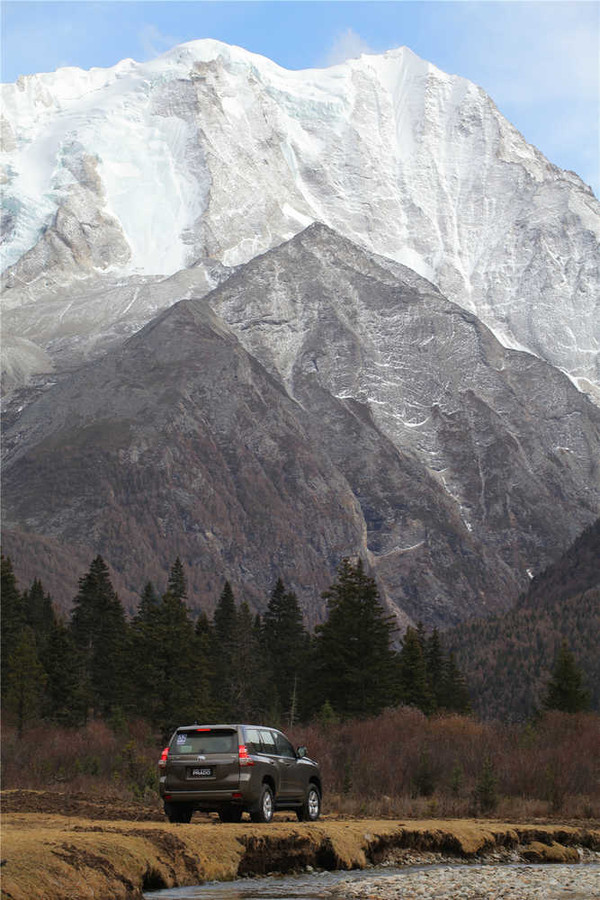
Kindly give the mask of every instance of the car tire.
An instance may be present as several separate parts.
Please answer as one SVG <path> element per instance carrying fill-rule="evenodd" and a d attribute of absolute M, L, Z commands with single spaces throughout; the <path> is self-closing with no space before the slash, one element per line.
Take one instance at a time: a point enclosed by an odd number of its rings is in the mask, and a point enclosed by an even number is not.
<path fill-rule="evenodd" d="M 239 808 L 224 808 L 220 810 L 219 809 L 218 814 L 221 822 L 228 823 L 239 823 L 241 820 L 243 811 Z"/>
<path fill-rule="evenodd" d="M 170 823 L 182 823 L 186 824 L 190 822 L 193 814 L 193 808 L 190 804 L 165 802 L 164 807 L 164 811 Z"/>
<path fill-rule="evenodd" d="M 251 821 L 259 823 L 268 823 L 272 821 L 274 810 L 274 797 L 272 791 L 268 784 L 263 784 L 259 801 L 257 806 L 250 813 Z"/>
<path fill-rule="evenodd" d="M 310 784 L 303 804 L 301 808 L 297 810 L 297 816 L 300 821 L 315 821 L 319 818 L 321 810 L 321 796 L 318 789 L 314 784 Z"/>

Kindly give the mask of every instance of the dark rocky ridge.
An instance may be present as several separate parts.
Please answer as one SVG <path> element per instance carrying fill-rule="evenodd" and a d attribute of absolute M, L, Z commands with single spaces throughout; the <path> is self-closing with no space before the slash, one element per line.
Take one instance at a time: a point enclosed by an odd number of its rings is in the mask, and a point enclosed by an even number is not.
<path fill-rule="evenodd" d="M 65 551 L 103 553 L 130 601 L 148 576 L 162 586 L 169 565 L 178 553 L 188 568 L 192 604 L 211 608 L 225 577 L 260 610 L 278 574 L 296 589 L 311 624 L 324 613 L 319 593 L 330 581 L 342 555 L 361 553 L 368 560 L 385 596 L 400 617 L 446 625 L 511 603 L 527 581 L 526 569 L 538 570 L 555 557 L 600 510 L 600 413 L 561 373 L 527 354 L 505 350 L 475 317 L 446 300 L 433 286 L 403 267 L 366 252 L 322 226 L 313 226 L 287 243 L 251 261 L 203 299 L 183 300 L 115 350 L 54 385 L 26 408 L 5 433 L 4 543 L 22 580 L 40 574 L 32 549 L 43 543 L 56 586 L 60 583 Z M 77 587 L 71 581 L 61 599 L 67 603 Z"/>

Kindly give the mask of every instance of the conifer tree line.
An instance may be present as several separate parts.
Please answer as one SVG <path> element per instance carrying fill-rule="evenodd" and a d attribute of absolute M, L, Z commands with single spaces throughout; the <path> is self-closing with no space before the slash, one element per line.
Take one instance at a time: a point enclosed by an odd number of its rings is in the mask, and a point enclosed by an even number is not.
<path fill-rule="evenodd" d="M 306 630 L 296 594 L 278 580 L 270 595 L 264 616 L 253 615 L 246 601 L 237 602 L 229 582 L 225 582 L 211 620 L 203 611 L 194 619 L 188 606 L 184 567 L 178 558 L 171 567 L 166 590 L 161 595 L 150 581 L 143 588 L 136 614 L 129 620 L 111 582 L 107 565 L 99 555 L 81 579 L 69 621 L 60 616 L 38 578 L 24 593 L 19 591 L 10 560 L 2 556 L 2 705 L 21 732 L 29 720 L 40 718 L 75 728 L 94 716 L 116 723 L 128 716 L 145 719 L 165 736 L 177 725 L 196 722 L 239 721 L 280 723 L 284 726 L 319 719 L 371 718 L 389 706 L 412 705 L 429 714 L 439 711 L 470 712 L 467 685 L 451 654 L 446 653 L 437 629 L 428 635 L 422 626 L 407 628 L 398 651 L 394 649 L 395 627 L 381 605 L 375 581 L 365 573 L 362 562 L 341 561 L 336 580 L 323 595 L 327 601 L 328 619 L 311 634 Z"/>

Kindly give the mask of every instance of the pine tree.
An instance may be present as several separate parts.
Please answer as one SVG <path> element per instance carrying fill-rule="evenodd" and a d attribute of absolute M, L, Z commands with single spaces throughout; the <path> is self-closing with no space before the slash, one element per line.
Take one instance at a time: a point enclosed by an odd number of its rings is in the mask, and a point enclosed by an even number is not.
<path fill-rule="evenodd" d="M 50 634 L 56 623 L 56 617 L 50 595 L 45 593 L 41 581 L 36 578 L 29 589 L 23 593 L 23 609 L 26 622 L 32 629 L 35 635 L 37 647 L 41 650 L 49 639 Z"/>
<path fill-rule="evenodd" d="M 201 611 L 198 616 L 195 628 L 195 632 L 200 641 L 206 644 L 207 651 L 210 644 L 210 639 L 212 628 L 210 621 L 207 615 L 204 611 Z"/>
<path fill-rule="evenodd" d="M 165 732 L 178 725 L 194 722 L 201 700 L 197 695 L 198 687 L 196 679 L 198 658 L 196 637 L 188 609 L 179 597 L 167 591 L 162 597 L 160 628 L 160 636 L 161 648 L 159 657 L 161 666 L 161 675 L 158 693 L 161 729 Z"/>
<path fill-rule="evenodd" d="M 234 706 L 235 680 L 235 643 L 237 627 L 237 613 L 234 596 L 230 583 L 226 581 L 216 606 L 213 617 L 211 655 L 212 687 L 217 706 L 218 714 L 226 720 L 232 718 Z"/>
<path fill-rule="evenodd" d="M 213 618 L 213 623 L 216 641 L 222 648 L 226 648 L 232 644 L 237 612 L 236 611 L 235 598 L 229 581 L 226 581 L 216 606 Z"/>
<path fill-rule="evenodd" d="M 425 657 L 427 645 L 427 636 L 425 627 L 422 621 L 419 621 L 415 629 L 417 638 L 423 654 Z"/>
<path fill-rule="evenodd" d="M 474 798 L 477 810 L 484 814 L 493 812 L 497 808 L 499 800 L 497 789 L 498 781 L 492 761 L 490 757 L 486 756 L 483 761 L 482 768 L 474 789 Z"/>
<path fill-rule="evenodd" d="M 85 682 L 82 672 L 83 664 L 69 628 L 60 620 L 56 619 L 40 656 L 47 674 L 43 702 L 43 716 L 65 727 L 77 727 L 85 723 L 87 713 L 87 695 L 84 688 Z"/>
<path fill-rule="evenodd" d="M 197 717 L 199 721 L 212 721 L 217 713 L 217 705 L 214 699 L 212 688 L 212 626 L 205 612 L 201 612 L 198 617 L 195 628 L 197 663 L 198 695 L 202 700 Z"/>
<path fill-rule="evenodd" d="M 8 664 L 9 660 L 19 641 L 21 633 L 26 623 L 22 596 L 18 588 L 10 558 L 1 555 L 0 609 L 1 631 L 1 672 L 2 694 L 4 698 L 7 686 Z"/>
<path fill-rule="evenodd" d="M 165 677 L 163 659 L 163 615 L 162 602 L 151 582 L 147 582 L 142 592 L 137 611 L 131 623 L 131 670 L 133 676 L 130 685 L 130 696 L 135 710 L 155 726 L 159 725 L 163 717 L 163 701 Z"/>
<path fill-rule="evenodd" d="M 168 581 L 167 592 L 173 597 L 177 599 L 181 602 L 186 602 L 187 598 L 187 585 L 182 562 L 178 556 L 171 568 Z"/>
<path fill-rule="evenodd" d="M 361 559 L 354 565 L 345 558 L 339 568 L 336 582 L 322 595 L 328 602 L 329 615 L 327 621 L 317 628 L 316 649 L 321 703 L 328 699 L 337 714 L 349 717 L 375 716 L 393 701 L 393 653 L 391 647 L 392 624 L 379 603 L 379 594 L 374 580 L 365 574 Z"/>
<path fill-rule="evenodd" d="M 17 726 L 18 737 L 22 735 L 25 723 L 40 715 L 44 685 L 46 680 L 46 674 L 38 656 L 33 631 L 29 626 L 25 626 L 20 633 L 19 638 L 8 659 L 7 672 L 6 698 L 5 703 L 6 709 L 14 715 Z"/>
<path fill-rule="evenodd" d="M 145 585 L 141 594 L 137 612 L 134 621 L 145 621 L 151 619 L 156 614 L 160 607 L 160 598 L 152 582 L 148 581 Z"/>
<path fill-rule="evenodd" d="M 335 712 L 329 700 L 325 700 L 317 715 L 317 720 L 323 728 L 327 729 L 339 724 L 339 718 Z"/>
<path fill-rule="evenodd" d="M 211 703 L 207 685 L 207 672 L 208 660 L 195 631 L 186 602 L 187 586 L 181 562 L 178 558 L 171 568 L 167 589 L 157 608 L 147 588 L 140 613 L 145 616 L 142 645 L 153 649 L 154 661 L 150 676 L 154 682 L 151 716 L 153 721 L 165 735 L 176 726 L 206 718 Z M 134 633 L 140 632 L 141 623 L 136 623 Z"/>
<path fill-rule="evenodd" d="M 425 660 L 429 685 L 434 701 L 434 708 L 440 708 L 444 706 L 443 688 L 444 684 L 444 675 L 445 659 L 441 640 L 437 628 L 434 628 L 430 636 L 425 643 Z"/>
<path fill-rule="evenodd" d="M 549 710 L 557 710 L 569 713 L 575 713 L 587 710 L 590 706 L 590 698 L 589 693 L 583 686 L 583 675 L 581 670 L 577 665 L 575 658 L 569 649 L 564 639 L 555 661 L 551 677 L 548 683 L 546 695 L 543 702 L 544 707 Z"/>
<path fill-rule="evenodd" d="M 409 626 L 406 631 L 398 657 L 399 691 L 400 699 L 407 705 L 415 706 L 428 715 L 432 711 L 434 704 L 433 698 L 428 681 L 426 663 L 422 647 L 423 640 L 416 629 Z"/>
<path fill-rule="evenodd" d="M 267 683 L 265 669 L 261 659 L 260 635 L 256 631 L 252 615 L 247 602 L 242 602 L 237 612 L 233 638 L 235 664 L 231 668 L 229 679 L 231 686 L 231 711 L 235 721 L 260 721 L 264 716 L 267 691 Z"/>
<path fill-rule="evenodd" d="M 262 625 L 262 642 L 266 661 L 272 677 L 272 683 L 277 696 L 277 707 L 286 716 L 289 723 L 293 705 L 295 718 L 298 714 L 299 698 L 303 695 L 304 685 L 307 669 L 308 643 L 308 635 L 304 627 L 302 615 L 296 595 L 293 591 L 287 591 L 279 578 L 272 592 Z"/>
<path fill-rule="evenodd" d="M 126 656 L 127 632 L 124 610 L 111 584 L 108 567 L 99 555 L 91 564 L 89 572 L 80 579 L 78 595 L 75 599 L 71 623 L 71 630 L 77 647 L 82 656 L 89 702 L 94 711 L 107 717 L 115 706 L 123 706 L 126 692 L 128 661 Z"/>
<path fill-rule="evenodd" d="M 449 712 L 454 712 L 466 715 L 472 713 L 472 708 L 469 689 L 464 675 L 457 665 L 455 659 L 454 654 L 450 653 L 444 661 L 441 698 L 440 706 Z"/>
<path fill-rule="evenodd" d="M 450 792 L 455 797 L 459 797 L 462 791 L 464 783 L 464 771 L 460 762 L 456 760 L 450 774 Z"/>

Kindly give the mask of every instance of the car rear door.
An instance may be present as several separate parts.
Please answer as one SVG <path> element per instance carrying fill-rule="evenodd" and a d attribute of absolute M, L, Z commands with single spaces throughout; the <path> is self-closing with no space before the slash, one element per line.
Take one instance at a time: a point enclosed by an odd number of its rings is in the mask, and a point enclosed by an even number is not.
<path fill-rule="evenodd" d="M 260 775 L 268 774 L 272 777 L 275 783 L 275 790 L 277 797 L 282 796 L 282 774 L 278 759 L 275 738 L 275 733 L 270 729 L 262 728 L 258 728 L 257 732 L 259 743 L 259 756 L 264 768 Z"/>
<path fill-rule="evenodd" d="M 295 751 L 288 739 L 281 732 L 274 732 L 276 748 L 276 759 L 280 774 L 280 796 L 288 800 L 300 800 L 304 798 L 305 788 L 302 768 L 299 766 Z"/>

